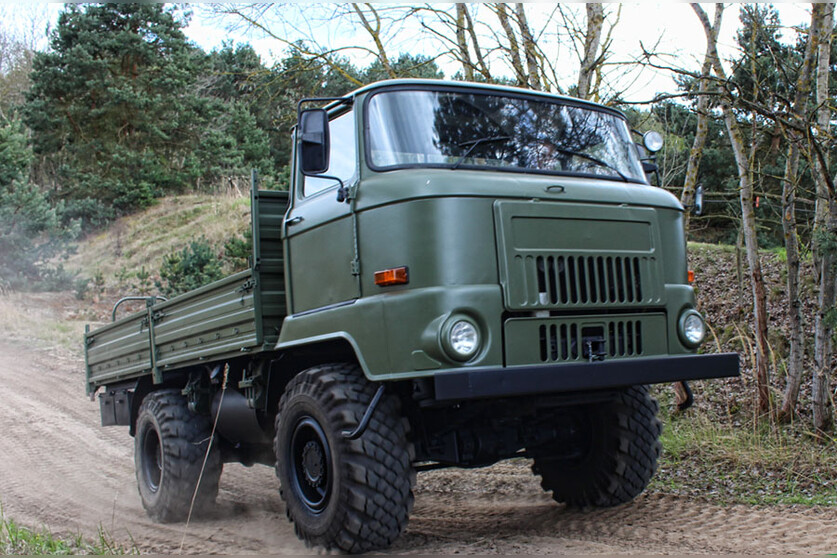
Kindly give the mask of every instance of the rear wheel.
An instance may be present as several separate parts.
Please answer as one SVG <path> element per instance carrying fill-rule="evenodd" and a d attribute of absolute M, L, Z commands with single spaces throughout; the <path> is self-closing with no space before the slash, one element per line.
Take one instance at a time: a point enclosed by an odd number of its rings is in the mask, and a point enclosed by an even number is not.
<path fill-rule="evenodd" d="M 289 518 L 294 524 L 297 535 L 307 543 L 354 553 L 386 548 L 397 538 L 406 526 L 413 499 L 412 490 L 414 475 L 406 428 L 400 414 L 400 401 L 393 395 L 383 395 L 372 416 L 367 429 L 359 439 L 349 440 L 342 436 L 343 431 L 352 431 L 359 423 L 377 388 L 366 380 L 357 366 L 348 364 L 332 364 L 313 367 L 301 373 L 290 382 L 280 400 L 276 426 L 275 448 L 277 459 L 277 471 Z"/>
<path fill-rule="evenodd" d="M 222 464 L 217 444 L 213 443 L 207 458 L 206 454 L 211 435 L 211 424 L 208 417 L 194 414 L 188 410 L 186 398 L 177 390 L 161 390 L 147 396 L 140 407 L 136 425 L 135 448 L 135 465 L 139 491 L 144 508 L 152 519 L 162 522 L 172 522 L 186 520 L 195 495 L 195 512 L 200 513 L 211 507 L 217 496 Z M 200 486 L 196 496 L 194 491 L 200 479 Z M 203 469 L 205 456 L 207 465 Z"/>
<path fill-rule="evenodd" d="M 573 457 L 551 457 L 546 447 L 534 450 L 533 472 L 541 476 L 543 490 L 551 491 L 556 501 L 578 507 L 611 507 L 628 502 L 643 492 L 655 472 L 661 449 L 660 441 L 661 424 L 657 417 L 658 406 L 645 386 L 633 386 L 620 392 L 614 400 L 588 408 L 578 422 L 579 446 Z"/>

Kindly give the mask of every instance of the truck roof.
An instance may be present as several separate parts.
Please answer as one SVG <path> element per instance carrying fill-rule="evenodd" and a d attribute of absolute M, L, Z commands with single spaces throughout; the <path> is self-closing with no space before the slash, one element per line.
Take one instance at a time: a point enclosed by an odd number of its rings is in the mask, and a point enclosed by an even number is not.
<path fill-rule="evenodd" d="M 441 87 L 450 88 L 477 89 L 489 92 L 542 97 L 547 99 L 563 101 L 574 104 L 587 106 L 594 109 L 611 111 L 624 117 L 623 113 L 617 109 L 590 101 L 574 97 L 518 87 L 494 84 L 467 81 L 411 78 L 401 78 L 378 81 L 361 87 L 346 94 L 346 97 L 352 97 L 367 93 L 374 90 L 400 86 Z"/>

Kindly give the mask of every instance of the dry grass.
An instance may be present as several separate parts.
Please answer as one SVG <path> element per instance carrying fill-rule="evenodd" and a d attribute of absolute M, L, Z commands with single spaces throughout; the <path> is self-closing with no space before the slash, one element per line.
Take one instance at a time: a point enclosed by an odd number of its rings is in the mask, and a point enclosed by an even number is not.
<path fill-rule="evenodd" d="M 708 499 L 719 504 L 740 503 L 762 505 L 781 504 L 813 506 L 837 506 L 837 484 L 833 464 L 837 456 L 837 446 L 833 442 L 817 443 L 803 427 L 778 427 L 765 422 L 736 424 L 696 408 L 683 416 L 673 417 L 664 412 L 663 455 L 658 474 L 652 483 L 651 490 Z"/>
<path fill-rule="evenodd" d="M 164 255 L 184 247 L 189 241 L 204 236 L 213 246 L 221 246 L 229 237 L 244 232 L 250 225 L 249 197 L 245 194 L 235 194 L 187 195 L 164 198 L 151 208 L 143 212 L 121 218 L 107 229 L 84 239 L 79 244 L 77 253 L 64 262 L 65 268 L 84 277 L 102 276 L 106 287 L 113 287 L 125 282 L 120 279 L 143 268 L 154 273 L 159 269 Z"/>
<path fill-rule="evenodd" d="M 71 293 L 10 293 L 0 296 L 0 325 L 3 331 L 5 341 L 19 342 L 54 355 L 75 359 L 82 358 L 82 344 L 84 324 L 96 320 L 92 310 L 84 303 L 75 299 Z"/>

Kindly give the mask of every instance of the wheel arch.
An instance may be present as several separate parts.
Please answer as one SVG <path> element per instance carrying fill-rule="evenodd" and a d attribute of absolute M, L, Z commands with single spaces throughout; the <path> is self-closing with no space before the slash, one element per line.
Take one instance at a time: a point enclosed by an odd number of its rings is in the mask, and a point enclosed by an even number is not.
<path fill-rule="evenodd" d="M 356 343 L 347 333 L 319 336 L 278 345 L 273 356 L 268 391 L 267 411 L 275 410 L 280 398 L 286 387 L 297 375 L 312 367 L 337 362 L 349 363 L 358 365 L 367 379 L 369 379 L 368 369 L 364 363 Z"/>
<path fill-rule="evenodd" d="M 145 398 L 152 393 L 163 389 L 184 388 L 189 372 L 177 371 L 177 374 L 171 374 L 165 377 L 165 381 L 160 384 L 154 384 L 152 375 L 148 375 L 140 377 L 133 388 L 133 393 L 130 400 L 130 415 L 129 434 L 133 437 L 136 433 L 136 424 L 140 408 Z"/>
<path fill-rule="evenodd" d="M 356 341 L 349 333 L 341 331 L 277 344 L 276 349 L 281 358 L 300 361 L 304 361 L 304 367 L 296 371 L 297 373 L 308 367 L 335 361 L 350 362 L 358 365 L 366 378 L 370 381 L 374 379 Z"/>

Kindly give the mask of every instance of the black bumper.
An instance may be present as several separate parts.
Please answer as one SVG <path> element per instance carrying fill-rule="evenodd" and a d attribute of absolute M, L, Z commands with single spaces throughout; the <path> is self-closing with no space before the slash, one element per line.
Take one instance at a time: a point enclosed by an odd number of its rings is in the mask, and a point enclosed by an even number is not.
<path fill-rule="evenodd" d="M 587 363 L 570 363 L 494 368 L 483 368 L 441 373 L 435 376 L 435 400 L 445 401 L 596 390 L 625 387 L 632 385 L 662 383 L 739 376 L 739 358 L 737 353 L 686 355 L 616 360 Z"/>

